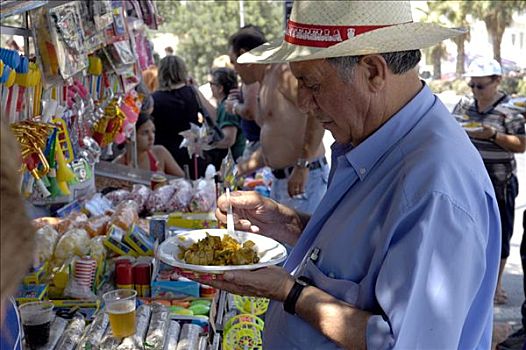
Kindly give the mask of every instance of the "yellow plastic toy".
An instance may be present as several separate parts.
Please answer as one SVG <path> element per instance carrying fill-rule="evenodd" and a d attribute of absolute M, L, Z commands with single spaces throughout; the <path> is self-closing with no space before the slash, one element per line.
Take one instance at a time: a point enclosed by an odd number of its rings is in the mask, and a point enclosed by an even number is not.
<path fill-rule="evenodd" d="M 65 161 L 69 164 L 74 160 L 74 156 L 73 149 L 70 138 L 66 123 L 62 118 L 53 118 L 52 121 L 56 126 L 58 130 L 57 135 L 57 145 L 60 145 L 59 149 L 60 148 L 65 156 Z"/>
<path fill-rule="evenodd" d="M 238 324 L 249 324 L 257 328 L 258 330 L 263 331 L 264 327 L 264 321 L 260 318 L 254 315 L 250 314 L 239 314 L 229 319 L 226 323 L 223 329 L 224 333 L 226 333 L 234 326 Z"/>
<path fill-rule="evenodd" d="M 88 57 L 89 60 L 88 73 L 95 76 L 100 76 L 102 73 L 102 62 L 100 58 L 97 56 L 93 55 Z"/>
<path fill-rule="evenodd" d="M 16 76 L 17 75 L 15 70 L 13 69 L 11 69 L 9 76 L 5 84 L 5 87 L 9 88 L 13 86 L 15 82 Z"/>
<path fill-rule="evenodd" d="M 256 324 L 239 323 L 231 327 L 228 332 L 224 333 L 223 344 L 223 350 L 262 350 L 262 335 L 259 329 Z"/>
<path fill-rule="evenodd" d="M 243 313 L 250 314 L 258 316 L 264 314 L 267 310 L 269 303 L 269 299 L 263 298 L 234 295 L 233 300 L 234 298 L 234 304 L 239 311 Z"/>

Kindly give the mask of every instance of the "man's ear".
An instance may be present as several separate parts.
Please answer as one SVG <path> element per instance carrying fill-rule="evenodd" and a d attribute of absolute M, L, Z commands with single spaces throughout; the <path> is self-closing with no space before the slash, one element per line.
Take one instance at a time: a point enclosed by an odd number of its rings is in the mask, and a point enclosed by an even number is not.
<path fill-rule="evenodd" d="M 239 56 L 247 52 L 248 52 L 248 51 L 244 49 L 240 49 L 239 52 Z"/>
<path fill-rule="evenodd" d="M 383 88 L 386 82 L 387 77 L 389 69 L 385 60 L 381 55 L 366 55 L 360 60 L 359 64 L 365 69 L 368 89 L 372 92 L 377 92 Z"/>

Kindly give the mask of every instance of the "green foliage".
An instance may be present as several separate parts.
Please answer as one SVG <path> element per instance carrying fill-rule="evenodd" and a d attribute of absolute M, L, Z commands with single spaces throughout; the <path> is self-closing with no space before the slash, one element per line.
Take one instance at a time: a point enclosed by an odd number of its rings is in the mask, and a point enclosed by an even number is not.
<path fill-rule="evenodd" d="M 156 5 L 159 13 L 164 19 L 164 24 L 159 28 L 159 32 L 171 33 L 179 37 L 179 43 L 175 53 L 184 59 L 192 76 L 200 83 L 204 83 L 214 58 L 228 53 L 227 43 L 229 36 L 238 30 L 240 21 L 238 1 L 206 1 L 192 0 L 188 1 L 170 0 L 157 0 Z M 282 36 L 283 30 L 284 8 L 282 1 L 244 1 L 244 16 L 245 24 L 259 25 L 269 41 Z"/>
<path fill-rule="evenodd" d="M 512 19 L 513 13 L 526 11 L 526 1 L 522 0 L 509 0 L 505 1 L 499 0 L 481 0 L 479 1 L 473 1 L 472 8 L 473 14 L 475 17 L 484 21 L 493 44 L 494 58 L 499 61 L 501 60 L 500 46 L 505 29 L 512 23 Z"/>

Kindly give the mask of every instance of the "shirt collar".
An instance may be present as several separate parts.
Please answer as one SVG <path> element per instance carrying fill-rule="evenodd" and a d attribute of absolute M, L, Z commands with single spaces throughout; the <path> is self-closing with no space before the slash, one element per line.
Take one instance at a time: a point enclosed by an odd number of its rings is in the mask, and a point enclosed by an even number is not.
<path fill-rule="evenodd" d="M 355 171 L 362 181 L 378 161 L 392 146 L 400 141 L 419 121 L 433 105 L 436 98 L 427 85 L 423 84 L 424 85 L 420 92 L 399 111 L 388 120 L 376 131 L 357 146 L 339 144 L 335 142 L 331 147 L 334 153 L 334 157 L 340 160 L 346 159 L 348 163 Z"/>

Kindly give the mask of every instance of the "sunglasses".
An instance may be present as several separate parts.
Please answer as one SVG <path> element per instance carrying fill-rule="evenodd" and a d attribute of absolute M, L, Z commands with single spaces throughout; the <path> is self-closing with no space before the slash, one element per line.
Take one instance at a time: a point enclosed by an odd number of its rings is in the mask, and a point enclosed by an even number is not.
<path fill-rule="evenodd" d="M 218 86 L 219 84 L 212 82 L 214 81 L 211 81 L 207 82 L 211 85 Z"/>
<path fill-rule="evenodd" d="M 490 81 L 490 82 L 483 84 L 476 84 L 472 82 L 468 83 L 468 85 L 471 89 L 475 89 L 475 88 L 479 90 L 483 90 L 484 89 L 490 85 L 495 81 L 493 80 Z"/>

